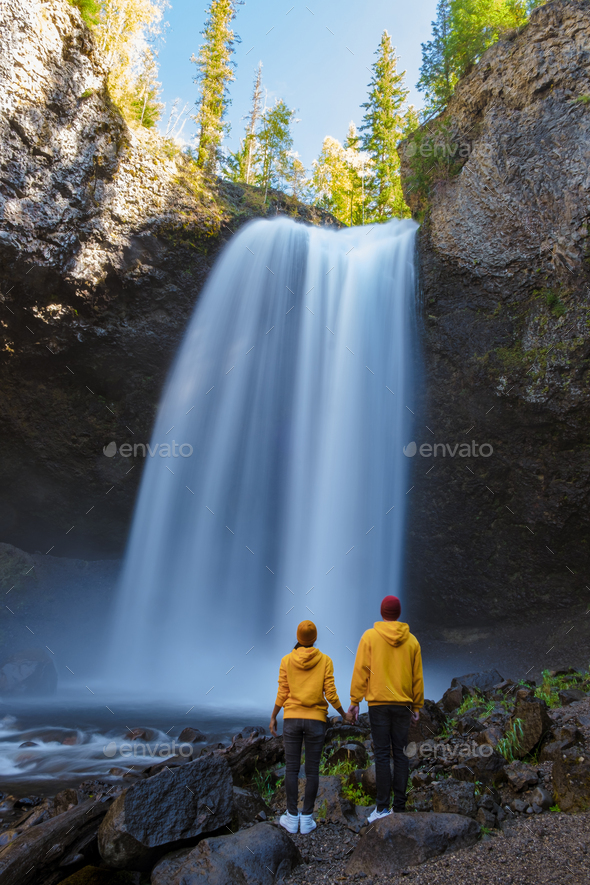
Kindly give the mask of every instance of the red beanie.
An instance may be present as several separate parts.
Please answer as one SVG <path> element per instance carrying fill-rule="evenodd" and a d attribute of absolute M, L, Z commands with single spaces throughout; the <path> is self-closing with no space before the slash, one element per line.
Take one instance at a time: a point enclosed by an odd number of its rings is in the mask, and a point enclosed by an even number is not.
<path fill-rule="evenodd" d="M 396 596 L 388 595 L 382 600 L 380 612 L 384 620 L 393 621 L 397 620 L 401 613 L 401 605 L 400 601 Z"/>

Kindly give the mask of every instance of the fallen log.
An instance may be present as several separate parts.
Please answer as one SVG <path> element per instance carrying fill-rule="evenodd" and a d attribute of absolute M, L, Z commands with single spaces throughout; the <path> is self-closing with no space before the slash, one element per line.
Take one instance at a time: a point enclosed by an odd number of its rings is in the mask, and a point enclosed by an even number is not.
<path fill-rule="evenodd" d="M 94 843 L 99 825 L 111 805 L 110 801 L 88 800 L 44 822 L 30 828 L 0 850 L 0 882 L 4 885 L 55 885 L 69 873 L 86 863 L 85 855 Z"/>

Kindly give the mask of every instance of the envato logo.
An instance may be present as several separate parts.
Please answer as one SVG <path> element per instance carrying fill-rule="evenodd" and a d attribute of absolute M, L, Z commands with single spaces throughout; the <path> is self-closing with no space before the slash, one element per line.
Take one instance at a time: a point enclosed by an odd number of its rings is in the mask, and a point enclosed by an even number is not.
<path fill-rule="evenodd" d="M 422 758 L 435 759 L 439 758 L 446 761 L 450 761 L 456 759 L 464 759 L 477 757 L 488 758 L 493 754 L 494 750 L 492 746 L 488 744 L 483 744 L 479 745 L 472 741 L 467 741 L 457 744 L 452 745 L 445 742 L 436 742 L 427 740 L 419 744 L 412 742 L 407 745 L 404 749 L 404 754 L 409 758 L 413 758 L 417 755 Z"/>
<path fill-rule="evenodd" d="M 437 457 L 441 453 L 443 458 L 448 455 L 453 458 L 457 455 L 460 457 L 490 457 L 493 453 L 493 447 L 486 443 L 479 445 L 474 441 L 468 443 L 456 444 L 452 446 L 448 444 L 422 444 L 418 449 L 417 442 L 413 441 L 403 447 L 403 454 L 409 458 L 413 457 L 418 453 L 423 457 Z"/>
<path fill-rule="evenodd" d="M 163 458 L 189 457 L 193 454 L 193 449 L 192 445 L 185 443 L 178 445 L 174 439 L 172 442 L 163 444 L 156 443 L 153 449 L 150 444 L 137 443 L 133 445 L 129 444 L 123 444 L 118 447 L 115 441 L 112 441 L 107 445 L 103 447 L 103 454 L 110 459 L 118 453 L 123 457 L 137 457 L 140 453 L 142 457 L 146 457 L 146 452 L 151 457 L 158 455 Z"/>
<path fill-rule="evenodd" d="M 444 159 L 468 159 L 476 148 L 478 155 L 489 158 L 493 157 L 494 147 L 491 143 L 482 142 L 478 143 L 448 139 L 427 139 L 418 144 L 413 140 L 405 147 L 405 154 L 411 158 L 418 155 L 425 158 Z"/>
<path fill-rule="evenodd" d="M 114 740 L 103 746 L 103 754 L 108 758 L 113 758 L 118 755 L 125 758 L 132 757 L 157 757 L 166 758 L 172 755 L 179 755 L 182 757 L 187 758 L 192 755 L 192 744 L 184 742 L 179 744 L 174 741 L 170 743 L 164 742 L 151 747 L 147 744 L 141 743 L 123 743 L 119 744 Z"/>

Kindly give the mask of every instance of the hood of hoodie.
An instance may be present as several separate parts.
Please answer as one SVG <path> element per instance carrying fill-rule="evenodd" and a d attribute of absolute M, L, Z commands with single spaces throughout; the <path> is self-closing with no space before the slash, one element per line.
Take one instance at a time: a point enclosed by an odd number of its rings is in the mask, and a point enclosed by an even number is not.
<path fill-rule="evenodd" d="M 322 657 L 322 653 L 318 648 L 312 647 L 307 648 L 301 647 L 291 651 L 291 656 L 295 665 L 299 668 L 305 670 L 311 669 L 317 665 Z"/>
<path fill-rule="evenodd" d="M 380 621 L 374 623 L 374 628 L 379 635 L 383 638 L 391 645 L 395 647 L 403 644 L 408 639 L 409 633 L 409 624 L 397 621 Z"/>

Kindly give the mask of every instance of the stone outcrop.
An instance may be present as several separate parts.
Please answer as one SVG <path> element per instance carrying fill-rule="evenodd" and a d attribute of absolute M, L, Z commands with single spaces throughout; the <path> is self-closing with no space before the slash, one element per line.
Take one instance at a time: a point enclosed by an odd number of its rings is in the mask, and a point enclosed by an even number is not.
<path fill-rule="evenodd" d="M 219 249 L 239 226 L 253 217 L 283 213 L 314 223 L 337 223 L 329 216 L 274 191 L 265 205 L 260 190 L 202 178 L 179 148 L 153 135 L 131 131 L 108 96 L 105 67 L 92 35 L 75 8 L 65 0 L 15 0 L 0 10 L 0 320 L 2 324 L 0 449 L 0 539 L 30 551 L 54 548 L 54 555 L 99 559 L 118 555 L 123 547 L 144 457 L 105 457 L 102 449 L 110 443 L 147 443 L 161 386 L 203 282 Z"/>
<path fill-rule="evenodd" d="M 589 556 L 587 541 L 589 476 L 587 455 L 590 282 L 588 258 L 588 197 L 590 186 L 590 7 L 582 0 L 553 0 L 533 10 L 529 23 L 492 46 L 468 75 L 461 80 L 445 112 L 400 147 L 406 198 L 423 223 L 418 239 L 423 372 L 428 393 L 416 402 L 416 443 L 409 534 L 409 583 L 416 611 L 427 609 L 433 621 L 459 613 L 475 622 L 491 615 L 581 604 Z M 435 457 L 418 454 L 423 444 L 442 444 Z M 468 442 L 472 448 L 468 457 L 455 447 Z"/>

